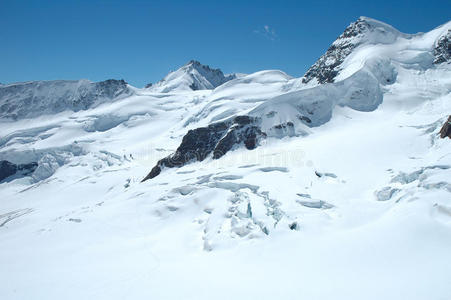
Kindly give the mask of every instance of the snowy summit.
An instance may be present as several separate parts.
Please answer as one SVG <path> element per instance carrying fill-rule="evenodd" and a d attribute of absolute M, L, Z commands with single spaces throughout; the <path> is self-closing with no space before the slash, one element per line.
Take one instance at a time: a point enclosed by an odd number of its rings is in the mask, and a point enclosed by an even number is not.
<path fill-rule="evenodd" d="M 236 77 L 234 74 L 225 76 L 220 69 L 212 69 L 206 65 L 202 65 L 199 61 L 192 60 L 174 72 L 171 72 L 165 77 L 154 85 L 150 84 L 147 85 L 151 90 L 166 93 L 166 92 L 181 91 L 191 91 L 213 89 Z"/>

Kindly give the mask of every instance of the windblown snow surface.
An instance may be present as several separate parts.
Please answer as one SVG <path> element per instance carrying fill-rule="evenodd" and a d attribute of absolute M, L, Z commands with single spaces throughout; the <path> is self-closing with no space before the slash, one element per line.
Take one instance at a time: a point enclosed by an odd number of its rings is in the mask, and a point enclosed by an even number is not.
<path fill-rule="evenodd" d="M 451 22 L 426 33 L 411 35 L 401 33 L 386 24 L 363 17 L 359 21 L 372 28 L 347 37 L 354 46 L 339 59 L 324 57 L 322 63 L 333 62 L 336 76 L 329 83 L 321 84 L 314 78 L 305 83 L 280 71 L 270 70 L 239 76 L 216 87 L 206 84 L 196 91 L 186 88 L 192 81 L 173 80 L 167 90 L 160 82 L 157 88 L 139 89 L 126 85 L 127 97 L 113 93 L 110 100 L 92 100 L 96 105 L 54 110 L 49 97 L 40 98 L 39 106 L 26 105 L 35 98 L 22 96 L 8 97 L 9 108 L 16 99 L 23 99 L 20 112 L 11 117 L 1 113 L 0 159 L 17 164 L 37 162 L 38 166 L 31 175 L 8 178 L 0 183 L 0 299 L 429 299 L 451 299 L 451 144 L 449 139 L 440 139 L 438 133 L 451 111 L 451 66 L 449 62 L 434 63 L 436 45 L 451 30 Z M 176 168 L 163 169 L 157 177 L 140 183 L 157 161 L 174 153 L 187 131 L 242 115 L 254 116 L 266 136 L 253 151 L 237 145 L 218 160 L 211 157 Z M 0 109 L 7 101 L 0 96 Z M 174 81 L 186 86 L 173 87 Z M 0 91 L 10 85 L 0 85 Z"/>

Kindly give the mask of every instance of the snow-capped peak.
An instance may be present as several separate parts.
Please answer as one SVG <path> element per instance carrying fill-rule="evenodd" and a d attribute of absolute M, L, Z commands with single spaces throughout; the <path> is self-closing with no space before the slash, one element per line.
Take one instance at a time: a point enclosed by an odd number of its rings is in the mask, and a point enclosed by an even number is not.
<path fill-rule="evenodd" d="M 334 41 L 325 54 L 320 57 L 306 72 L 302 80 L 303 83 L 307 83 L 314 79 L 320 84 L 333 82 L 340 70 L 340 66 L 349 55 L 359 46 L 363 44 L 390 44 L 395 42 L 399 36 L 408 37 L 409 35 L 400 32 L 391 26 L 380 21 L 362 16 L 356 21 L 350 24 L 338 38 Z"/>
<path fill-rule="evenodd" d="M 184 91 L 213 89 L 232 79 L 237 77 L 233 74 L 226 76 L 223 73 L 220 69 L 213 69 L 206 65 L 201 64 L 199 61 L 192 60 L 177 70 L 168 74 L 165 78 L 153 85 L 148 85 L 146 86 L 158 92 Z"/>
<path fill-rule="evenodd" d="M 357 28 L 361 29 L 361 31 L 357 30 L 358 34 L 357 35 L 363 40 L 372 43 L 393 43 L 398 36 L 409 36 L 406 34 L 402 33 L 390 25 L 385 23 L 365 16 L 361 16 L 357 21 L 350 24 L 345 30 L 341 37 L 347 33 L 351 32 Z"/>

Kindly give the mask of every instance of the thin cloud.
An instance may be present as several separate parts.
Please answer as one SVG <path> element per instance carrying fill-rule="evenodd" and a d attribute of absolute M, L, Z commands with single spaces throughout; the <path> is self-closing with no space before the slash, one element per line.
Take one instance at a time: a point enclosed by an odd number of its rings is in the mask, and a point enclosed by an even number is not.
<path fill-rule="evenodd" d="M 278 37 L 274 28 L 272 28 L 268 25 L 264 25 L 262 30 L 254 30 L 253 32 L 256 34 L 261 35 L 268 39 L 272 41 L 275 41 Z"/>

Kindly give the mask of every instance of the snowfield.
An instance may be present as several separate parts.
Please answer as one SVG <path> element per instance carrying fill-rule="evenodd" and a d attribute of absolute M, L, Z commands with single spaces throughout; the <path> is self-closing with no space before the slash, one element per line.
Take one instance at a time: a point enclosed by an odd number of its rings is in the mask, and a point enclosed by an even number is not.
<path fill-rule="evenodd" d="M 7 161 L 15 165 L 37 163 L 37 168 L 2 178 L 0 182 L 0 299 L 412 299 L 451 299 L 451 144 L 448 138 L 440 139 L 439 132 L 451 111 L 451 57 L 443 43 L 451 41 L 451 21 L 427 33 L 403 34 L 389 25 L 363 17 L 349 26 L 322 58 L 301 78 L 293 78 L 279 70 L 229 75 L 192 61 L 154 85 L 139 89 L 115 79 L 95 84 L 88 81 L 20 83 L 0 86 L 0 161 Z M 248 115 L 261 132 L 254 150 L 247 150 L 242 139 L 250 138 L 247 128 L 237 132 L 230 149 L 217 159 L 213 153 L 163 169 L 155 178 L 140 182 L 162 158 L 173 158 L 188 132 L 214 124 L 228 124 L 221 142 L 238 126 L 229 120 Z"/>

